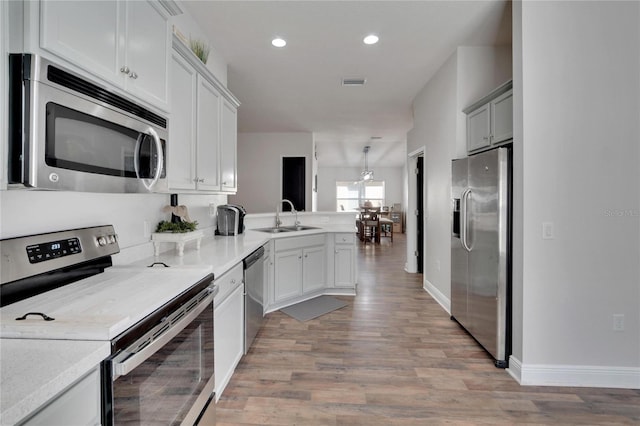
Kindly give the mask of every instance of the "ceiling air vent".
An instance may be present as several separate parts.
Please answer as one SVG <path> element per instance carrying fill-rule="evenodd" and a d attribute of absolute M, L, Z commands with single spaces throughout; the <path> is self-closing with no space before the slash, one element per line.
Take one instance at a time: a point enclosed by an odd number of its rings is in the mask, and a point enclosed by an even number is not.
<path fill-rule="evenodd" d="M 362 78 L 343 78 L 342 81 L 342 86 L 362 86 L 366 83 L 366 79 Z"/>

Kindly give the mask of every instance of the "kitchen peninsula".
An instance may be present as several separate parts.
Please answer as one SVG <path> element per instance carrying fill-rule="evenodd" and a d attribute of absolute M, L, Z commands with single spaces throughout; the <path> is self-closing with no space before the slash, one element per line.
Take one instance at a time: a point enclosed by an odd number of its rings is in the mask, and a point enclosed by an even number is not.
<path fill-rule="evenodd" d="M 243 259 L 261 246 L 266 246 L 269 254 L 264 294 L 268 295 L 265 312 L 273 311 L 297 302 L 324 294 L 355 295 L 357 276 L 355 260 L 355 238 L 354 215 L 342 213 L 299 213 L 300 222 L 313 229 L 272 234 L 254 230 L 261 227 L 274 226 L 275 214 L 246 215 L 246 231 L 238 236 L 212 236 L 210 228 L 198 251 L 194 246 L 186 246 L 183 257 L 170 245 L 158 256 L 152 256 L 127 263 L 130 256 L 126 249 L 114 256 L 115 268 L 148 266 L 155 262 L 161 262 L 176 268 L 214 274 L 214 285 L 229 272 L 241 266 Z M 92 387 L 96 379 L 100 360 L 109 355 L 108 345 L 101 343 L 57 341 L 47 347 L 54 352 L 45 356 L 42 350 L 32 351 L 33 340 L 3 339 L 0 344 L 2 385 L 0 397 L 0 414 L 3 424 L 13 424 L 28 421 L 42 412 L 89 395 L 91 409 L 95 411 L 100 405 L 88 391 L 79 392 L 78 385 Z M 285 292 L 278 287 L 283 283 L 277 280 L 279 255 L 293 250 L 303 255 L 314 252 L 315 265 L 314 275 L 325 278 L 310 289 L 301 281 L 296 282 L 299 292 Z M 222 393 L 240 357 L 223 376 L 221 384 L 216 381 L 217 398 Z M 291 214 L 281 214 L 283 225 L 289 225 Z M 216 299 L 230 296 L 221 290 Z M 300 268 L 312 268 L 300 260 Z M 153 252 L 149 241 L 149 253 Z M 101 414 L 93 412 L 97 419 Z M 226 323 L 225 328 L 234 326 Z M 72 353 L 73 357 L 62 355 Z M 44 369 L 48 374 L 42 375 Z"/>

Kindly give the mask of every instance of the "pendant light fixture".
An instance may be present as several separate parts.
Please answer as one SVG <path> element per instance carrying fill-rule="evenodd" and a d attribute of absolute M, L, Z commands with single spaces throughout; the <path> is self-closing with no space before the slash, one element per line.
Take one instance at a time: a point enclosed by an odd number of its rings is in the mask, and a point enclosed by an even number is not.
<path fill-rule="evenodd" d="M 370 148 L 370 146 L 365 146 L 363 150 L 365 158 L 365 165 L 364 169 L 361 173 L 361 178 L 364 182 L 365 181 L 373 180 L 373 171 L 369 170 L 368 163 L 368 155 Z"/>

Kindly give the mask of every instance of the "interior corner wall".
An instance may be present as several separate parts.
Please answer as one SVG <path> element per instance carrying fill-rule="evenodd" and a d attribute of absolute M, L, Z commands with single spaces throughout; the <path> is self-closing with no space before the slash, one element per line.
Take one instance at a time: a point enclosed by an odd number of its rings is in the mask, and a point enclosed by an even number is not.
<path fill-rule="evenodd" d="M 305 157 L 306 174 L 305 181 L 306 194 L 305 199 L 305 211 L 311 211 L 312 201 L 312 180 L 313 134 L 299 132 L 297 133 L 239 133 L 237 147 L 238 183 L 237 194 L 229 196 L 229 202 L 244 206 L 248 213 L 259 213 L 274 212 L 282 197 L 281 178 L 283 157 Z"/>
<path fill-rule="evenodd" d="M 522 126 L 523 118 L 522 85 L 523 76 L 522 71 L 523 54 L 522 35 L 522 1 L 515 1 L 512 8 L 513 82 L 513 127 L 512 200 L 512 315 L 511 337 L 512 351 L 511 355 L 519 364 L 523 356 L 523 218 L 524 214 L 523 207 L 523 185 L 522 181 L 523 173 L 523 135 Z M 520 371 L 515 374 L 520 381 Z M 515 372 L 515 368 L 510 369 Z"/>
<path fill-rule="evenodd" d="M 522 377 L 525 384 L 555 384 L 616 387 L 640 387 L 640 142 L 640 2 L 521 2 L 522 85 L 515 100 L 522 103 L 522 184 L 523 188 L 522 233 Z M 613 315 L 624 315 L 624 331 L 614 331 Z M 542 239 L 543 223 L 553 225 L 554 238 Z"/>

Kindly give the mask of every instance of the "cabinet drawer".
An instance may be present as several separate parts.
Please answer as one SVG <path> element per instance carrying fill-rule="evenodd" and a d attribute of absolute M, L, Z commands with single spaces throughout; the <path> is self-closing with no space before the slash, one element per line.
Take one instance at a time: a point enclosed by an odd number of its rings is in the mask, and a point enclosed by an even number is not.
<path fill-rule="evenodd" d="M 275 251 L 277 252 L 285 250 L 289 250 L 312 246 L 321 245 L 325 244 L 325 233 L 322 234 L 296 237 L 286 238 L 282 238 L 275 240 Z"/>
<path fill-rule="evenodd" d="M 351 233 L 338 233 L 334 234 L 334 240 L 336 244 L 354 244 L 355 242 L 355 234 Z"/>
<path fill-rule="evenodd" d="M 214 284 L 218 286 L 219 291 L 215 298 L 214 304 L 216 307 L 226 299 L 233 291 L 236 288 L 243 283 L 243 268 L 242 263 L 239 263 L 219 278 L 214 280 Z"/>

